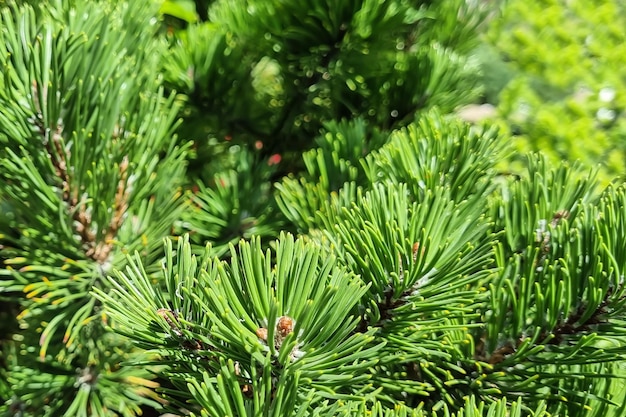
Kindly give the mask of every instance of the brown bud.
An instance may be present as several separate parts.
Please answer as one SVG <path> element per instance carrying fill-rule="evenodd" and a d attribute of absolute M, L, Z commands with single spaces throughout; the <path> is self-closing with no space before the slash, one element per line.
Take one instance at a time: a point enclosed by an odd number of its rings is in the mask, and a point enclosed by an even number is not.
<path fill-rule="evenodd" d="M 278 320 L 276 326 L 277 337 L 278 336 L 284 339 L 287 335 L 293 332 L 294 324 L 294 320 L 287 316 L 281 316 Z"/>
<path fill-rule="evenodd" d="M 425 247 L 422 247 L 420 252 L 420 242 L 416 242 L 413 244 L 412 251 L 412 256 L 413 262 L 416 262 L 418 257 L 418 253 L 421 256 L 423 256 L 425 252 Z"/>
<path fill-rule="evenodd" d="M 255 332 L 258 338 L 264 341 L 267 341 L 268 333 L 266 328 L 258 328 Z"/>

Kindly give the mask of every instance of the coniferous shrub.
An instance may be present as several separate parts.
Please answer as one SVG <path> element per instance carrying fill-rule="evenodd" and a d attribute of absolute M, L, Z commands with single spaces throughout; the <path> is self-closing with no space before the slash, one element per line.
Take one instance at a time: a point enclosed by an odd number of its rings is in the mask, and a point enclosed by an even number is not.
<path fill-rule="evenodd" d="M 11 2 L 1 8 L 0 149 L 1 154 L 0 295 L 3 301 L 1 411 L 7 415 L 34 416 L 191 415 L 214 416 L 396 416 L 623 415 L 624 244 L 626 192 L 619 184 L 600 190 L 594 172 L 575 164 L 553 168 L 542 154 L 526 155 L 527 172 L 514 176 L 498 169 L 508 154 L 507 139 L 489 126 L 470 126 L 447 114 L 478 94 L 472 54 L 486 11 L 481 2 L 280 1 L 144 2 L 57 0 L 42 6 Z"/>

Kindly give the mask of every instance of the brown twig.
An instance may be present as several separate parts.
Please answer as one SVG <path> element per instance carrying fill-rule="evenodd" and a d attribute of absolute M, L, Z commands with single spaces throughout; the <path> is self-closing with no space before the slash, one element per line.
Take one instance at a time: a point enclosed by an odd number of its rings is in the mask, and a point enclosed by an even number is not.
<path fill-rule="evenodd" d="M 35 101 L 35 109 L 36 114 L 34 120 L 35 125 L 43 138 L 44 145 L 53 167 L 55 174 L 61 181 L 62 199 L 67 204 L 68 210 L 72 215 L 75 230 L 84 246 L 86 256 L 102 264 L 106 262 L 113 248 L 111 242 L 115 237 L 123 222 L 124 216 L 128 209 L 128 202 L 130 194 L 130 190 L 127 183 L 129 162 L 126 155 L 119 166 L 119 179 L 113 206 L 113 216 L 104 234 L 104 239 L 97 241 L 97 235 L 93 230 L 92 217 L 85 205 L 81 205 L 78 198 L 78 189 L 73 189 L 67 161 L 71 155 L 69 149 L 63 149 L 63 135 L 64 129 L 62 121 L 58 121 L 55 125 L 47 128 L 44 122 L 40 104 L 38 99 L 39 95 L 37 83 L 33 81 L 32 90 L 32 95 Z M 46 102 L 47 90 L 44 86 L 42 101 Z"/>
<path fill-rule="evenodd" d="M 115 237 L 123 222 L 125 213 L 127 212 L 130 193 L 127 180 L 128 176 L 128 170 L 129 162 L 127 156 L 125 156 L 119 166 L 119 179 L 114 201 L 113 210 L 114 208 L 113 216 L 109 225 L 105 233 L 104 239 L 100 241 L 94 246 L 88 250 L 87 255 L 93 259 L 101 263 L 105 262 L 113 248 L 111 242 Z"/>

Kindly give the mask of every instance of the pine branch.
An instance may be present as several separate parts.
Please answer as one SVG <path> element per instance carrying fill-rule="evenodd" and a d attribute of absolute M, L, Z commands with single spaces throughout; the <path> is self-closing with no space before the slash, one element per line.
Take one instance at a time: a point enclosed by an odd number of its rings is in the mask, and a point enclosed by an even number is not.
<path fill-rule="evenodd" d="M 115 411 L 124 416 L 140 415 L 143 406 L 161 407 L 147 388 L 156 386 L 149 371 L 119 367 L 123 360 L 150 356 L 133 350 L 126 340 L 104 332 L 106 320 L 97 301 L 88 294 L 95 287 L 107 287 L 103 276 L 113 267 L 125 266 L 124 250 L 139 250 L 149 266 L 159 257 L 155 244 L 170 231 L 183 206 L 177 189 L 183 177 L 185 148 L 176 147 L 172 135 L 177 110 L 173 97 L 165 98 L 151 71 L 160 47 L 156 41 L 140 43 L 130 31 L 135 25 L 127 14 L 146 24 L 155 10 L 140 4 L 129 8 L 97 2 L 77 5 L 60 2 L 37 11 L 27 6 L 2 9 L 0 20 L 5 29 L 0 34 L 4 50 L 0 59 L 5 77 L 0 83 L 0 120 L 3 164 L 0 173 L 4 181 L 0 196 L 6 216 L 0 224 L 3 266 L 0 292 L 20 304 L 20 333 L 6 342 L 15 350 L 7 374 L 11 390 L 11 400 L 3 411 L 11 407 L 36 415 L 109 415 Z"/>
<path fill-rule="evenodd" d="M 316 246 L 283 234 L 276 244 L 274 263 L 270 252 L 264 254 L 257 238 L 250 244 L 241 241 L 238 250 L 231 248 L 231 258 L 228 264 L 209 258 L 209 248 L 201 258 L 193 257 L 188 240 L 179 239 L 177 252 L 173 252 L 171 242 L 167 243 L 165 273 L 168 296 L 156 293 L 136 256 L 125 273 L 110 281 L 115 290 L 110 295 L 95 289 L 97 297 L 105 303 L 114 322 L 114 330 L 130 337 L 142 346 L 158 350 L 167 363 L 178 364 L 164 371 L 164 376 L 180 381 L 189 381 L 192 376 L 205 382 L 188 392 L 180 386 L 178 390 L 167 393 L 180 401 L 191 400 L 208 412 L 227 412 L 230 407 L 261 401 L 261 409 L 279 416 L 283 407 L 294 408 L 299 396 L 312 389 L 315 397 L 342 397 L 341 386 L 367 379 L 357 372 L 372 365 L 381 346 L 373 343 L 371 334 L 352 334 L 357 320 L 349 314 L 365 289 L 355 278 L 334 267 L 334 258 L 322 259 Z M 176 340 L 179 346 L 192 348 L 170 349 L 168 339 Z M 206 390 L 214 393 L 207 398 L 201 394 Z M 220 380 L 232 388 L 225 392 Z M 203 358 L 199 369 L 197 357 Z M 253 375 L 265 375 L 261 380 Z"/>
<path fill-rule="evenodd" d="M 72 213 L 75 230 L 78 234 L 83 245 L 87 248 L 85 252 L 86 256 L 101 264 L 106 263 L 113 248 L 110 242 L 114 239 L 124 219 L 123 218 L 128 208 L 128 201 L 130 193 L 127 184 L 128 174 L 127 170 L 129 163 L 126 155 L 119 167 L 119 180 L 114 200 L 113 207 L 114 212 L 109 225 L 102 240 L 97 241 L 97 237 L 93 230 L 92 220 L 85 204 L 81 204 L 78 199 L 78 189 L 72 186 L 69 170 L 68 161 L 70 154 L 70 150 L 63 147 L 63 127 L 61 123 L 57 124 L 56 128 L 50 129 L 44 126 L 41 111 L 37 108 L 40 102 L 36 101 L 36 108 L 37 114 L 35 123 L 42 138 L 44 145 L 53 165 L 55 176 L 61 180 L 62 200 L 66 203 L 68 212 Z M 33 83 L 33 96 L 38 96 L 36 83 Z M 46 101 L 47 89 L 43 94 L 43 100 Z M 53 135 L 48 135 L 51 129 Z"/>

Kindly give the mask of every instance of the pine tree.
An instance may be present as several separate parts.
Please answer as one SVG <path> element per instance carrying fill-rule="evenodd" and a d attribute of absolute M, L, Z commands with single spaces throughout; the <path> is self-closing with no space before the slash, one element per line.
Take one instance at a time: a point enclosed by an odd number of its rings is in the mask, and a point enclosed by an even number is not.
<path fill-rule="evenodd" d="M 149 370 L 132 371 L 119 365 L 124 361 L 145 356 L 126 341 L 105 331 L 106 317 L 98 301 L 89 294 L 94 288 L 108 286 L 106 276 L 126 264 L 126 253 L 139 251 L 146 266 L 156 263 L 161 256 L 160 245 L 185 206 L 181 197 L 186 151 L 172 139 L 178 113 L 174 96 L 165 94 L 158 75 L 153 72 L 164 44 L 152 36 L 158 30 L 152 7 L 110 2 L 93 2 L 70 5 L 59 2 L 36 9 L 28 6 L 4 7 L 1 14 L 2 76 L 0 83 L 0 116 L 2 151 L 2 221 L 2 298 L 17 301 L 17 324 L 12 341 L 4 343 L 7 382 L 2 392 L 9 415 L 103 415 L 114 411 L 122 415 L 136 415 L 144 404 L 159 405 L 147 387 L 154 387 Z"/>
<path fill-rule="evenodd" d="M 594 172 L 574 163 L 552 168 L 541 154 L 527 155 L 527 172 L 519 177 L 498 170 L 508 153 L 507 140 L 491 127 L 467 125 L 448 113 L 478 96 L 472 52 L 487 11 L 481 2 L 339 1 L 245 1 L 185 2 L 145 2 L 55 0 L 44 7 L 10 4 L 1 10 L 0 140 L 1 144 L 0 295 L 3 300 L 2 413 L 23 416 L 127 416 L 165 413 L 205 416 L 587 416 L 624 415 L 623 354 L 626 191 L 620 184 L 599 190 Z"/>

